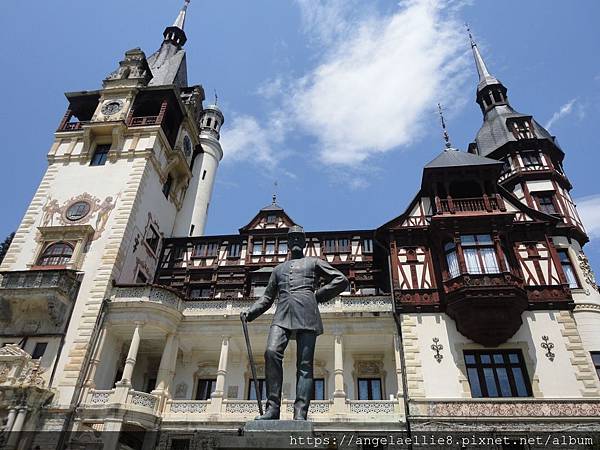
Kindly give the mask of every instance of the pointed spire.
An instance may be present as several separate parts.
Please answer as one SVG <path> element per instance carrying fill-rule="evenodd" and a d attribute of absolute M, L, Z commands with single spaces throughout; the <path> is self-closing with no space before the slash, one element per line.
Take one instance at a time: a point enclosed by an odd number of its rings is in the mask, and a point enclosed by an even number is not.
<path fill-rule="evenodd" d="M 173 22 L 173 27 L 176 27 L 182 30 L 184 30 L 185 22 L 186 15 L 188 6 L 191 0 L 185 0 L 185 4 L 184 5 L 180 11 L 174 23 Z"/>
<path fill-rule="evenodd" d="M 441 121 L 441 123 L 445 145 L 446 149 L 451 149 L 452 147 L 449 136 L 447 130 L 443 114 L 443 111 L 440 103 L 438 103 L 438 109 Z"/>
<path fill-rule="evenodd" d="M 484 115 L 490 110 L 497 106 L 508 104 L 506 87 L 496 78 L 490 74 L 484 61 L 474 40 L 469 26 L 465 23 L 479 78 L 479 82 L 477 86 L 477 102 L 480 106 Z"/>
<path fill-rule="evenodd" d="M 468 34 L 473 54 L 479 77 L 479 81 L 478 90 L 480 90 L 484 87 L 488 85 L 495 84 L 501 84 L 495 77 L 491 75 L 480 53 L 477 45 L 473 38 L 471 31 L 468 25 L 469 24 L 465 24 Z"/>
<path fill-rule="evenodd" d="M 486 80 L 486 78 L 490 78 L 491 76 L 483 59 L 474 40 L 470 29 L 467 23 L 466 26 L 471 46 L 479 77 L 479 81 L 482 82 Z"/>

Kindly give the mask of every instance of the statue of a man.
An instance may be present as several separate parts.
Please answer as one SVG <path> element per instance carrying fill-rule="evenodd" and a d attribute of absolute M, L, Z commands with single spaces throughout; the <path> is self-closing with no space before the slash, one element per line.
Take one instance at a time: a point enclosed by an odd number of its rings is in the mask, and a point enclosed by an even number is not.
<path fill-rule="evenodd" d="M 304 256 L 303 251 L 306 245 L 305 234 L 300 226 L 292 226 L 288 234 L 288 246 L 291 251 L 291 259 L 276 266 L 271 275 L 263 296 L 246 311 L 241 313 L 248 321 L 252 321 L 270 308 L 277 296 L 277 307 L 270 327 L 265 354 L 265 368 L 267 401 L 265 414 L 256 417 L 256 420 L 279 420 L 283 375 L 282 365 L 284 352 L 290 339 L 296 339 L 297 347 L 296 399 L 294 405 L 294 420 L 306 420 L 313 389 L 313 363 L 316 340 L 317 336 L 323 333 L 323 327 L 317 303 L 327 302 L 345 290 L 349 284 L 347 278 L 327 262 L 318 258 Z M 328 283 L 320 287 L 321 278 Z"/>

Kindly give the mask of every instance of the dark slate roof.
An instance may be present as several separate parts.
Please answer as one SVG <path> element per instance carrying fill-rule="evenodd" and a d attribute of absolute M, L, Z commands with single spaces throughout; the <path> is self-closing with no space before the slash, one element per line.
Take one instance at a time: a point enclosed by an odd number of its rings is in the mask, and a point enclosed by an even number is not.
<path fill-rule="evenodd" d="M 149 84 L 151 86 L 176 85 L 180 87 L 187 87 L 187 73 L 186 54 L 184 50 L 165 40 L 159 50 L 153 54 L 148 59 L 148 63 L 153 76 Z"/>
<path fill-rule="evenodd" d="M 278 204 L 274 202 L 270 204 L 261 209 L 260 211 L 283 211 L 283 208 L 278 205 Z"/>
<path fill-rule="evenodd" d="M 424 169 L 445 168 L 449 167 L 480 166 L 502 165 L 504 163 L 492 159 L 470 153 L 460 151 L 453 149 L 445 149 L 434 159 L 425 166 Z"/>
<path fill-rule="evenodd" d="M 528 118 L 532 116 L 522 114 L 514 110 L 508 105 L 499 105 L 487 112 L 482 126 L 477 134 L 476 141 L 478 154 L 482 156 L 487 156 L 497 149 L 509 142 L 517 140 L 506 125 L 506 120 L 515 117 L 521 117 Z M 532 119 L 533 126 L 536 137 L 540 139 L 549 139 L 554 141 L 550 133 L 534 120 Z"/>

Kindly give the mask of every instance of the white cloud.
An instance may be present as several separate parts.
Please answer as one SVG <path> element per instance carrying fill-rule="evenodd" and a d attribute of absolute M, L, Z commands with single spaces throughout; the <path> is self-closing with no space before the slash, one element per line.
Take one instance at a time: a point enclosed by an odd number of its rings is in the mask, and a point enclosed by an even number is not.
<path fill-rule="evenodd" d="M 391 16 L 370 15 L 348 28 L 339 14 L 327 12 L 320 23 L 312 28 L 325 29 L 333 22 L 332 28 L 338 31 L 333 44 L 319 65 L 299 82 L 291 104 L 297 121 L 306 132 L 315 136 L 318 142 L 320 159 L 327 163 L 354 165 L 377 153 L 386 152 L 412 142 L 420 135 L 423 125 L 439 101 L 446 103 L 460 94 L 467 62 L 465 38 L 461 26 L 455 18 L 447 16 L 443 6 L 448 3 L 434 0 L 415 0 L 402 3 Z M 321 15 L 314 13 L 310 22 L 316 22 Z M 329 6 L 335 6 L 339 2 L 333 1 Z"/>
<path fill-rule="evenodd" d="M 576 200 L 577 208 L 588 234 L 592 238 L 600 238 L 600 194 L 584 197 Z"/>
<path fill-rule="evenodd" d="M 221 141 L 223 148 L 227 155 L 227 160 L 236 161 L 252 161 L 265 165 L 269 168 L 273 168 L 280 159 L 275 152 L 277 146 L 283 143 L 287 129 L 287 124 L 285 118 L 278 114 L 272 114 L 264 127 L 260 124 L 256 118 L 248 115 L 234 116 L 231 122 L 225 129 L 222 134 Z"/>
<path fill-rule="evenodd" d="M 347 35 L 350 30 L 352 19 L 352 15 L 369 7 L 365 1 L 361 3 L 356 0 L 295 0 L 300 9 L 303 27 L 305 33 L 312 43 L 321 46 L 326 46 L 338 39 L 342 35 Z"/>
<path fill-rule="evenodd" d="M 548 130 L 558 121 L 566 116 L 567 116 L 573 112 L 573 108 L 575 104 L 576 100 L 575 98 L 560 107 L 559 111 L 555 112 L 546 124 L 545 127 Z"/>
<path fill-rule="evenodd" d="M 246 115 L 237 117 L 223 133 L 223 147 L 231 159 L 255 159 L 275 165 L 283 158 L 278 147 L 285 144 L 292 129 L 314 138 L 317 157 L 320 163 L 357 167 L 370 157 L 411 144 L 421 136 L 427 122 L 433 123 L 436 104 L 441 101 L 450 112 L 462 105 L 465 94 L 464 81 L 471 72 L 468 46 L 461 21 L 455 16 L 461 3 L 455 0 L 411 0 L 402 2 L 386 15 L 376 12 L 374 4 L 352 0 L 296 0 L 301 12 L 303 27 L 312 43 L 319 46 L 314 66 L 297 79 L 290 79 L 290 74 L 277 75 L 258 88 L 257 93 L 268 102 L 274 112 L 266 122 Z M 273 129 L 273 120 L 280 125 Z"/>

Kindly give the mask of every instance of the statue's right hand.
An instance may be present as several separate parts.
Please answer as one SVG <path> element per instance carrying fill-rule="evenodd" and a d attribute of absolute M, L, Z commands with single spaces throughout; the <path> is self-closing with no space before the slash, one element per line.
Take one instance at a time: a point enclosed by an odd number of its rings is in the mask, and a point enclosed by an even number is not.
<path fill-rule="evenodd" d="M 240 311 L 240 317 L 241 321 L 246 322 L 248 321 L 248 315 L 246 311 L 242 311 L 241 313 Z"/>

